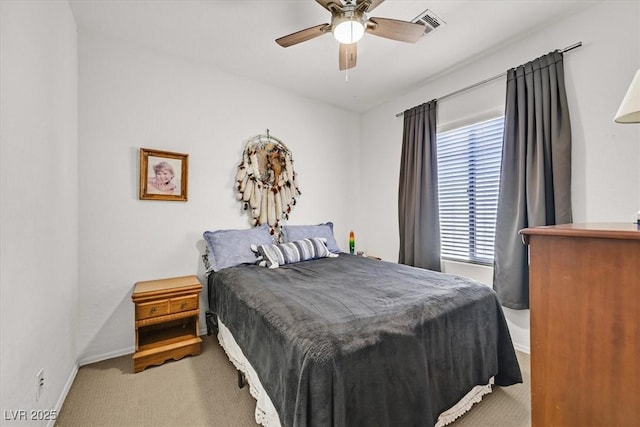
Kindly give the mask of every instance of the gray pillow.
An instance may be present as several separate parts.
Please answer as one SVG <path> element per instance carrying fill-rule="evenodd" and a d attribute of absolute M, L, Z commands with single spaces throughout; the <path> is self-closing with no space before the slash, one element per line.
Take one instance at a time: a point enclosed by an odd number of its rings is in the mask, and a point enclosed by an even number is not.
<path fill-rule="evenodd" d="M 333 222 L 327 222 L 327 223 L 316 225 L 292 225 L 282 226 L 282 232 L 283 242 L 286 243 L 293 242 L 298 240 L 314 238 L 318 237 L 326 239 L 326 245 L 330 252 L 335 253 L 340 253 L 341 251 L 337 244 L 333 234 Z"/>
<path fill-rule="evenodd" d="M 256 260 L 256 256 L 251 249 L 252 244 L 260 245 L 273 244 L 273 239 L 266 224 L 262 226 L 245 230 L 228 230 L 204 231 L 203 236 L 208 246 L 208 260 L 212 271 L 218 271 L 225 268 L 243 264 L 254 264 Z"/>

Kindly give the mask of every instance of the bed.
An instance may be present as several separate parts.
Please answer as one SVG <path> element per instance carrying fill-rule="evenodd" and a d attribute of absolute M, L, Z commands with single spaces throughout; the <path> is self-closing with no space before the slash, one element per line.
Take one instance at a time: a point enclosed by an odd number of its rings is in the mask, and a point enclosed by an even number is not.
<path fill-rule="evenodd" d="M 435 426 L 451 422 L 491 389 L 491 383 L 506 386 L 523 381 L 500 303 L 492 289 L 470 279 L 344 253 L 334 247 L 331 255 L 289 263 L 271 269 L 254 263 L 243 263 L 216 269 L 208 276 L 208 296 L 211 315 L 216 322 L 218 339 L 232 362 L 247 377 L 252 395 L 257 399 L 256 421 L 266 426 Z"/>

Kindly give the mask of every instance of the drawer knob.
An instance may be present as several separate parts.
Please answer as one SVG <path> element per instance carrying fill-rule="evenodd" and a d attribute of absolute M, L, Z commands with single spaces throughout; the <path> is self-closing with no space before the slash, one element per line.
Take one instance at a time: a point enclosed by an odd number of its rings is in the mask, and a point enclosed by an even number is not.
<path fill-rule="evenodd" d="M 152 307 L 150 311 L 150 314 L 152 314 L 156 311 L 156 307 Z"/>
<path fill-rule="evenodd" d="M 187 305 L 186 302 L 183 302 L 181 305 L 181 309 L 185 309 Z"/>

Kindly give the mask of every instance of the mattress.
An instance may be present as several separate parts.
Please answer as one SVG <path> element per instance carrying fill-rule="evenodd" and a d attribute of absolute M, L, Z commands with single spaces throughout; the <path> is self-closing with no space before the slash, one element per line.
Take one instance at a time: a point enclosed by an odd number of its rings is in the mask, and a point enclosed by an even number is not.
<path fill-rule="evenodd" d="M 441 416 L 477 386 L 488 388 L 492 377 L 498 385 L 504 386 L 523 381 L 501 307 L 492 289 L 469 279 L 402 265 L 343 254 L 336 258 L 326 258 L 287 265 L 272 269 L 251 265 L 226 268 L 212 274 L 209 280 L 209 306 L 230 333 L 246 361 L 237 366 L 251 366 L 257 380 L 249 383 L 259 383 L 277 415 L 278 423 L 285 426 L 419 425 L 424 426 L 435 425 L 443 420 Z M 262 419 L 275 419 L 261 408 L 265 415 Z"/>

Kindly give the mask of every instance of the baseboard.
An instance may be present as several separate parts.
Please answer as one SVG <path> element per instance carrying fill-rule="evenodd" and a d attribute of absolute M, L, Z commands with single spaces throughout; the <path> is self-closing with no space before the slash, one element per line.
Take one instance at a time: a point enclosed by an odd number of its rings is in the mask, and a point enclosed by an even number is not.
<path fill-rule="evenodd" d="M 78 366 L 84 366 L 89 364 L 94 363 L 113 358 L 120 357 L 126 355 L 133 354 L 135 350 L 135 346 L 131 346 L 126 348 L 105 353 L 97 355 L 89 356 L 78 360 Z M 205 326 L 204 328 L 199 328 L 199 335 L 202 336 L 207 334 L 207 330 Z"/>
<path fill-rule="evenodd" d="M 528 346 L 522 345 L 514 342 L 514 348 L 518 351 L 528 354 L 530 354 L 530 347 Z"/>
<path fill-rule="evenodd" d="M 81 359 L 80 358 L 78 362 L 79 366 L 83 366 L 101 361 L 134 353 L 134 345 L 126 348 L 105 353 L 98 355 L 89 356 Z"/>
<path fill-rule="evenodd" d="M 78 372 L 79 366 L 76 362 L 73 367 L 70 373 L 62 391 L 55 405 L 55 410 L 57 414 L 60 414 L 61 409 L 68 394 Z M 51 419 L 47 424 L 47 427 L 53 427 L 55 424 L 55 419 Z"/>

